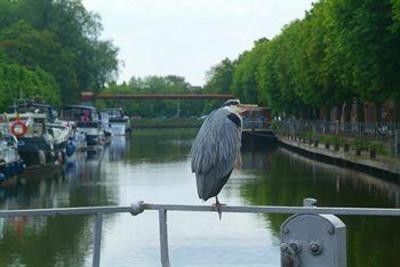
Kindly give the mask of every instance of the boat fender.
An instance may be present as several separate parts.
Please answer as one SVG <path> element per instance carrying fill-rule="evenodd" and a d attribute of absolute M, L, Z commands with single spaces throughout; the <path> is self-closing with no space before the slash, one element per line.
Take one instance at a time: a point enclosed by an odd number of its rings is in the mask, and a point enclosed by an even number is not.
<path fill-rule="evenodd" d="M 6 180 L 6 175 L 4 173 L 0 173 L 0 182 L 2 182 Z"/>
<path fill-rule="evenodd" d="M 11 131 L 14 136 L 18 138 L 19 138 L 25 135 L 27 131 L 27 127 L 25 123 L 20 120 L 16 120 L 11 126 Z"/>
<path fill-rule="evenodd" d="M 17 162 L 14 162 L 10 164 L 10 169 L 11 175 L 10 175 L 11 177 L 17 174 Z"/>
<path fill-rule="evenodd" d="M 68 142 L 66 148 L 66 154 L 69 158 L 70 157 L 74 154 L 76 148 L 74 144 L 72 143 L 74 142 Z"/>
<path fill-rule="evenodd" d="M 39 150 L 38 153 L 39 161 L 40 165 L 45 165 L 46 163 L 46 156 L 44 151 L 43 150 Z"/>
<path fill-rule="evenodd" d="M 65 160 L 65 155 L 63 151 L 59 151 L 57 154 L 57 162 L 60 164 L 64 164 Z"/>
<path fill-rule="evenodd" d="M 23 161 L 21 160 L 17 162 L 17 169 L 16 173 L 19 175 L 22 174 L 25 168 L 25 165 Z"/>

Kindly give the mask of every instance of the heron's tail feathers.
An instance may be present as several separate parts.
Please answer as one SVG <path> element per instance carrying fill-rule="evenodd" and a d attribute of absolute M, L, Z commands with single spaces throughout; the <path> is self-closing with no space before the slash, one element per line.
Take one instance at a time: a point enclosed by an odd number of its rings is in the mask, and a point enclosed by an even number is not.
<path fill-rule="evenodd" d="M 210 185 L 207 184 L 207 177 L 204 175 L 200 174 L 196 174 L 196 179 L 197 187 L 199 198 L 205 200 L 203 201 L 207 201 L 209 198 L 213 197 L 210 189 Z"/>

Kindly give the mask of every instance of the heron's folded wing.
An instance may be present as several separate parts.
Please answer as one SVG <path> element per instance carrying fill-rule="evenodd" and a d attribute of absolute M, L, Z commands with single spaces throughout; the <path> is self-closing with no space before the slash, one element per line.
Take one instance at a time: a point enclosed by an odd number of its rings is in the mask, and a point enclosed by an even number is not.
<path fill-rule="evenodd" d="M 217 178 L 226 176 L 232 170 L 236 158 L 240 152 L 241 140 L 241 133 L 239 129 L 232 121 L 227 118 L 228 112 L 223 109 L 219 109 L 208 116 L 207 120 L 203 124 L 193 144 L 191 152 L 192 158 L 192 171 L 198 173 L 206 174 L 212 171 L 214 176 Z"/>

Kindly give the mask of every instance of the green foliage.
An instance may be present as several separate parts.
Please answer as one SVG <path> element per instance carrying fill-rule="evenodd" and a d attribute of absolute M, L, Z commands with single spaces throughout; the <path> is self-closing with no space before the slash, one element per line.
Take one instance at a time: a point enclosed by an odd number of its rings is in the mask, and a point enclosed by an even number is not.
<path fill-rule="evenodd" d="M 325 144 L 334 145 L 342 145 L 344 142 L 345 141 L 341 138 L 337 136 L 333 135 L 323 135 L 321 136 L 320 137 L 320 141 Z"/>
<path fill-rule="evenodd" d="M 387 154 L 383 144 L 380 142 L 370 142 L 368 145 L 368 149 L 371 150 L 375 151 L 378 154 L 384 155 Z"/>
<path fill-rule="evenodd" d="M 231 90 L 236 97 L 240 98 L 242 102 L 247 103 L 258 103 L 258 93 L 259 89 L 256 80 L 257 68 L 260 62 L 262 55 L 268 44 L 268 40 L 264 38 L 256 41 L 254 47 L 251 51 L 247 51 L 241 54 L 238 59 L 234 62 L 233 81 L 232 80 Z"/>
<path fill-rule="evenodd" d="M 207 81 L 204 87 L 204 91 L 207 93 L 217 93 L 222 94 L 227 93 L 231 93 L 232 84 L 233 80 L 233 74 L 234 66 L 231 60 L 227 58 L 220 63 L 212 67 L 210 71 L 207 72 Z M 219 100 L 212 100 L 207 102 L 203 113 L 208 113 L 212 110 L 220 106 L 224 102 Z"/>
<path fill-rule="evenodd" d="M 307 132 L 302 132 L 300 135 L 301 138 L 308 140 L 313 140 L 314 138 L 314 133 L 311 131 L 305 131 Z"/>
<path fill-rule="evenodd" d="M 318 116 L 320 109 L 329 110 L 333 107 L 340 107 L 345 103 L 351 103 L 356 99 L 377 103 L 393 100 L 400 101 L 400 51 L 397 47 L 400 43 L 400 0 L 373 1 L 369 0 L 320 0 L 314 4 L 312 9 L 308 11 L 303 19 L 294 21 L 285 26 L 280 34 L 269 40 L 258 41 L 252 49 L 241 54 L 233 63 L 226 59 L 212 69 L 207 88 L 217 93 L 224 81 L 230 85 L 230 91 L 245 102 L 249 101 L 268 106 L 274 113 L 284 117 L 289 115 L 301 118 L 312 118 Z"/>
<path fill-rule="evenodd" d="M 0 63 L 15 64 L 33 71 L 40 70 L 47 73 L 47 76 L 52 76 L 58 89 L 54 94 L 60 95 L 62 103 L 73 103 L 79 99 L 81 91 L 91 90 L 97 92 L 114 79 L 118 69 L 117 50 L 110 41 L 99 40 L 99 35 L 102 29 L 98 15 L 87 11 L 79 0 L 60 1 L 44 0 L 22 0 L 16 1 L 0 0 Z M 46 99 L 51 98 L 48 94 L 39 97 Z M 30 86 L 30 84 L 20 84 L 22 91 L 25 86 Z"/>
<path fill-rule="evenodd" d="M 16 101 L 20 97 L 28 98 L 37 97 L 50 103 L 55 104 L 60 104 L 60 89 L 54 78 L 39 67 L 31 70 L 16 64 L 6 65 L 8 64 L 0 64 L 0 110 L 5 110 L 8 106 Z"/>
<path fill-rule="evenodd" d="M 354 140 L 353 138 L 352 145 L 353 147 L 358 150 L 364 150 L 368 149 L 369 144 L 365 139 L 359 138 L 355 138 Z"/>
<path fill-rule="evenodd" d="M 203 121 L 196 118 L 168 118 L 166 119 L 155 118 L 151 119 L 144 119 L 134 120 L 130 123 L 136 128 L 198 128 L 202 125 Z"/>
<path fill-rule="evenodd" d="M 105 101 L 97 101 L 97 107 L 122 107 L 128 114 L 135 115 L 139 115 L 143 117 L 150 117 L 165 116 L 170 117 L 177 116 L 177 110 L 179 105 L 181 117 L 199 116 L 201 114 L 205 104 L 199 100 L 140 100 L 136 101 L 116 100 L 109 100 Z M 155 76 L 150 76 L 143 78 L 138 78 L 132 77 L 129 84 L 123 84 L 119 85 L 115 84 L 111 84 L 101 93 L 140 94 L 171 94 L 176 93 L 180 94 L 191 93 L 202 93 L 201 88 L 194 88 L 182 77 L 170 75 L 165 77 Z"/>

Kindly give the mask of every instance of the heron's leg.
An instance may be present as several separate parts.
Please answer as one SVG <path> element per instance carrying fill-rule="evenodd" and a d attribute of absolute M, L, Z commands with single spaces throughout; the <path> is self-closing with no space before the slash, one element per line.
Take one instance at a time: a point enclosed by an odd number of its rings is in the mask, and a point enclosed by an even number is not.
<path fill-rule="evenodd" d="M 216 197 L 216 203 L 214 204 L 220 220 L 222 219 L 222 211 L 221 207 L 223 206 L 227 206 L 224 204 L 220 203 L 217 196 Z"/>

